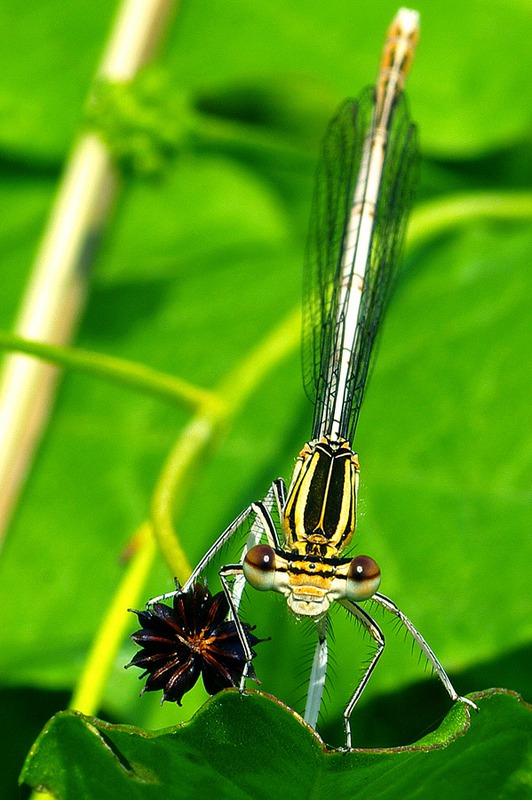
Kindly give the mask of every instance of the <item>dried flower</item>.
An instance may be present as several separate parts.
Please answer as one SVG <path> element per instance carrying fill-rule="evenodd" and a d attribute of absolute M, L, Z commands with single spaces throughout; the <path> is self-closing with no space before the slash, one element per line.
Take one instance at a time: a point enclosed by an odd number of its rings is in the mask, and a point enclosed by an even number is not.
<path fill-rule="evenodd" d="M 132 611 L 138 615 L 141 629 L 131 635 L 132 640 L 142 648 L 125 667 L 136 666 L 145 670 L 140 679 L 148 676 L 142 692 L 163 689 L 163 701 L 174 701 L 181 705 L 182 698 L 186 692 L 192 689 L 201 674 L 206 691 L 212 695 L 226 688 L 239 685 L 246 664 L 246 660 L 234 621 L 226 621 L 229 605 L 225 594 L 221 592 L 213 596 L 208 588 L 196 582 L 186 593 L 179 593 L 174 596 L 173 607 L 157 602 L 146 611 Z M 262 641 L 250 632 L 255 629 L 246 623 L 241 623 L 251 647 Z M 248 671 L 248 677 L 257 680 L 251 664 Z M 252 649 L 252 658 L 256 655 Z"/>

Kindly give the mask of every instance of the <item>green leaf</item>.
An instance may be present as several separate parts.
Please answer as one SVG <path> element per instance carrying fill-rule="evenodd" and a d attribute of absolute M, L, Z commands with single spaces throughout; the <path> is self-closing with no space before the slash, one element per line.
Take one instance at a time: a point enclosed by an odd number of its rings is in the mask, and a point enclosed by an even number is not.
<path fill-rule="evenodd" d="M 469 712 L 457 705 L 434 735 L 409 747 L 341 753 L 328 752 L 318 737 L 282 704 L 256 692 L 243 697 L 233 690 L 212 698 L 190 723 L 152 734 L 128 726 L 115 726 L 72 712 L 59 713 L 50 721 L 32 749 L 21 778 L 34 787 L 45 787 L 61 800 L 92 798 L 163 798 L 171 800 L 209 794 L 221 798 L 254 798 L 288 797 L 309 800 L 330 796 L 340 800 L 356 797 L 413 798 L 422 795 L 433 798 L 475 798 L 485 796 L 504 798 L 523 798 L 531 787 L 530 750 L 532 743 L 532 710 L 513 693 L 495 690 L 478 695 L 481 710 L 469 723 Z"/>

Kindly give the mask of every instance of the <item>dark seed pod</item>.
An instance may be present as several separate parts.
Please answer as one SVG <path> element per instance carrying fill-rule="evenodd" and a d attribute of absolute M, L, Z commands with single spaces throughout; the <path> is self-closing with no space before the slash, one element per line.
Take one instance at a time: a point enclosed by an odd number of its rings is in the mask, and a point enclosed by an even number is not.
<path fill-rule="evenodd" d="M 135 666 L 144 670 L 140 678 L 148 677 L 142 692 L 163 690 L 163 701 L 174 701 L 181 705 L 182 696 L 195 685 L 201 674 L 206 691 L 212 695 L 226 688 L 239 686 L 246 663 L 246 658 L 234 621 L 226 621 L 229 606 L 226 596 L 221 592 L 213 596 L 208 588 L 197 582 L 185 593 L 177 593 L 173 599 L 173 607 L 158 602 L 147 610 L 132 612 L 137 614 L 141 629 L 131 635 L 132 640 L 142 648 L 125 667 Z M 241 623 L 251 648 L 262 641 L 252 634 L 253 627 L 246 623 Z M 251 664 L 248 669 L 248 677 L 257 680 Z M 252 659 L 257 655 L 252 649 Z"/>

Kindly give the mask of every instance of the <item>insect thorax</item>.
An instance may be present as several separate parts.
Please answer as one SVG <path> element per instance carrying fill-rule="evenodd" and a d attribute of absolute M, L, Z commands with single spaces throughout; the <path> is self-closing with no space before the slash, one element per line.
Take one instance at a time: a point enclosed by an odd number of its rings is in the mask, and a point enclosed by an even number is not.
<path fill-rule="evenodd" d="M 358 458 L 346 440 L 326 437 L 307 443 L 298 456 L 283 515 L 284 547 L 288 552 L 324 558 L 336 558 L 349 543 L 355 531 L 359 465 Z"/>

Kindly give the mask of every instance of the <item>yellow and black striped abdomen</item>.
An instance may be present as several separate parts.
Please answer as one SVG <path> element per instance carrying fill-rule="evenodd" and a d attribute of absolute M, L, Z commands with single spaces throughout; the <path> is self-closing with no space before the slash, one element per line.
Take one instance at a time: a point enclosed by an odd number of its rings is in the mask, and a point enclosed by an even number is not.
<path fill-rule="evenodd" d="M 357 457 L 346 440 L 333 440 L 325 437 L 320 440 L 308 443 L 301 452 L 297 462 L 284 511 L 283 526 L 286 551 L 326 558 L 335 557 L 347 546 L 355 531 L 359 464 Z"/>

